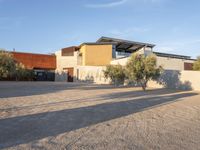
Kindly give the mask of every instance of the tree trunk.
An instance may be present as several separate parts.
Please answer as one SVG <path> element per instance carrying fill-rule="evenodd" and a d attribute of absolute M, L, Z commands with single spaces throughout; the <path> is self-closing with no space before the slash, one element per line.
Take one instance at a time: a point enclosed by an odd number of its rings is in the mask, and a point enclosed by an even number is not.
<path fill-rule="evenodd" d="M 143 91 L 146 91 L 147 83 L 147 81 L 143 82 L 141 84 Z"/>

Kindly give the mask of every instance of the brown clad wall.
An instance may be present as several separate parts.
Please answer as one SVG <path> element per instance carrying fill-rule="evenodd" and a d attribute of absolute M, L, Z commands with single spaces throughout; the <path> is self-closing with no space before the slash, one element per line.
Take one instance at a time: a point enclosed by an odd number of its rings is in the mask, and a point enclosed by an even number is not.
<path fill-rule="evenodd" d="M 13 55 L 14 59 L 18 62 L 22 63 L 27 69 L 51 69 L 55 70 L 56 68 L 56 56 L 52 55 L 42 54 L 24 53 L 20 52 L 11 52 Z"/>
<path fill-rule="evenodd" d="M 184 70 L 193 70 L 193 63 L 186 63 L 185 61 L 184 66 Z"/>

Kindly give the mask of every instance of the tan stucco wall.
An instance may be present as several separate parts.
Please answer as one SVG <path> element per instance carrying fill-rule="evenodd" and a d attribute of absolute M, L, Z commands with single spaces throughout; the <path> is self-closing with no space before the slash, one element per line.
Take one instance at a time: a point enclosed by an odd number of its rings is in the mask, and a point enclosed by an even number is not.
<path fill-rule="evenodd" d="M 200 91 L 200 71 L 178 71 L 179 73 L 180 74 L 176 77 L 174 77 L 173 72 L 171 75 L 170 73 L 166 76 L 165 77 L 166 80 L 164 81 L 170 86 L 168 87 L 167 87 L 162 84 L 157 83 L 159 82 L 153 81 L 149 81 L 148 83 L 148 87 L 157 88 L 163 88 L 163 87 L 176 89 L 189 90 L 195 90 Z M 177 84 L 177 88 L 176 86 Z"/>
<path fill-rule="evenodd" d="M 161 65 L 164 69 L 177 70 L 184 70 L 184 62 L 192 63 L 195 61 L 191 60 L 187 60 L 181 59 L 171 58 L 161 57 L 157 56 L 157 65 L 159 66 Z"/>
<path fill-rule="evenodd" d="M 193 90 L 200 90 L 200 71 L 182 71 L 181 74 L 180 79 L 183 83 L 187 82 L 191 83 L 191 86 Z"/>
<path fill-rule="evenodd" d="M 70 68 L 73 67 L 73 68 L 77 66 L 77 52 L 74 52 L 74 56 L 61 56 L 61 50 L 57 51 L 55 53 L 57 59 L 55 60 L 57 61 L 56 64 L 57 64 L 55 74 L 56 72 L 55 80 L 58 81 L 67 81 L 67 73 L 62 69 L 66 68 Z"/>
<path fill-rule="evenodd" d="M 82 65 L 85 66 L 104 66 L 110 64 L 110 62 L 112 59 L 112 45 L 83 45 L 80 50 L 80 51 L 82 54 Z"/>
<path fill-rule="evenodd" d="M 104 66 L 78 66 L 76 69 L 76 77 L 79 81 L 90 82 L 96 83 L 99 84 L 108 84 L 109 82 L 109 80 L 105 79 L 103 71 L 103 69 L 104 71 L 106 67 Z"/>
<path fill-rule="evenodd" d="M 113 60 L 109 63 L 112 65 L 116 65 L 121 64 L 119 65 L 125 66 L 127 62 L 130 57 L 125 57 L 127 58 L 121 58 Z"/>

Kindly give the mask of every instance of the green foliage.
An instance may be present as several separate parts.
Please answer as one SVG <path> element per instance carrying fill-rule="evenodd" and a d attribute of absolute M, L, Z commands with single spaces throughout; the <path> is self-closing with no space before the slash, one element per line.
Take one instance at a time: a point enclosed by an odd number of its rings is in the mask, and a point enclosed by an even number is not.
<path fill-rule="evenodd" d="M 19 63 L 17 63 L 16 66 L 15 75 L 14 73 L 15 80 L 20 81 L 27 81 L 28 80 L 29 81 L 34 79 L 34 74 L 33 70 L 29 70 L 25 68 L 23 64 Z"/>
<path fill-rule="evenodd" d="M 149 80 L 154 80 L 158 79 L 161 73 L 162 69 L 162 67 L 157 67 L 156 64 L 156 57 L 153 55 L 146 56 L 142 55 L 135 53 L 137 54 L 133 54 L 127 63 L 126 67 L 127 77 L 130 81 L 134 81 L 141 85 L 144 91 L 145 89 L 146 91 L 147 84 Z"/>
<path fill-rule="evenodd" d="M 124 84 L 125 76 L 125 69 L 120 65 L 109 65 L 106 67 L 106 71 L 105 69 L 104 74 L 105 78 L 110 78 L 112 83 L 116 85 Z"/>
<path fill-rule="evenodd" d="M 10 77 L 14 74 L 15 70 L 15 62 L 11 54 L 4 51 L 0 50 L 0 80 L 4 79 L 5 78 L 12 78 Z"/>
<path fill-rule="evenodd" d="M 197 60 L 193 65 L 193 70 L 200 71 L 200 55 L 197 59 Z"/>
<path fill-rule="evenodd" d="M 4 51 L 2 50 L 0 50 L 0 80 L 29 80 L 33 80 L 34 78 L 34 74 L 33 70 L 29 70 L 24 67 L 25 66 L 20 63 L 17 63 L 13 58 L 12 54 Z"/>

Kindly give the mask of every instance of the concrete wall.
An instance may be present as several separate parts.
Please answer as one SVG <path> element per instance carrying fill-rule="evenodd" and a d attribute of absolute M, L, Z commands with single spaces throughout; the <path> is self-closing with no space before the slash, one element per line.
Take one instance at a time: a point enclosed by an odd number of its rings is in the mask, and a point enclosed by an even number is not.
<path fill-rule="evenodd" d="M 187 81 L 190 85 L 191 83 L 191 88 L 195 90 L 200 90 L 200 71 L 182 71 L 181 74 L 180 79 L 183 83 L 187 83 Z"/>
<path fill-rule="evenodd" d="M 184 70 L 184 62 L 191 63 L 195 62 L 192 60 L 188 60 L 173 58 L 161 57 L 157 56 L 157 65 L 159 66 L 161 65 L 164 69 L 169 70 L 167 69 L 174 70 Z"/>
<path fill-rule="evenodd" d="M 127 62 L 130 57 L 124 57 L 126 58 L 121 58 L 113 60 L 109 63 L 112 65 L 116 65 L 119 64 L 123 66 L 125 66 Z"/>
<path fill-rule="evenodd" d="M 164 88 L 162 87 L 173 89 L 190 90 L 200 90 L 200 71 L 184 71 L 170 70 L 166 70 L 161 76 L 158 82 L 152 81 L 151 80 L 148 84 L 148 87 L 159 88 Z"/>
<path fill-rule="evenodd" d="M 85 66 L 104 66 L 110 64 L 110 62 L 112 59 L 112 45 L 83 45 L 80 50 L 80 51 L 82 55 L 82 65 Z"/>
<path fill-rule="evenodd" d="M 76 74 L 75 76 L 77 77 L 77 81 L 91 82 L 99 84 L 108 84 L 109 82 L 109 80 L 105 79 L 103 72 L 103 71 L 105 68 L 106 67 L 96 66 L 78 66 L 76 69 Z"/>
<path fill-rule="evenodd" d="M 157 62 L 157 66 L 161 66 L 166 70 L 184 70 L 184 65 L 185 61 L 187 63 L 194 63 L 194 60 L 187 60 L 174 58 L 160 57 L 156 56 Z M 124 66 L 124 64 L 125 66 L 129 58 L 130 57 L 128 57 L 124 58 L 123 58 L 112 60 L 110 64 L 115 65 L 119 64 Z M 143 51 L 139 51 L 140 53 Z"/>
<path fill-rule="evenodd" d="M 63 70 L 66 68 L 73 68 L 77 66 L 77 52 L 74 52 L 74 56 L 62 56 L 61 54 L 61 50 L 60 50 L 56 52 L 55 53 L 57 59 L 56 60 L 57 67 L 56 68 L 55 74 L 56 72 L 55 80 L 58 81 L 67 81 L 67 72 Z"/>

